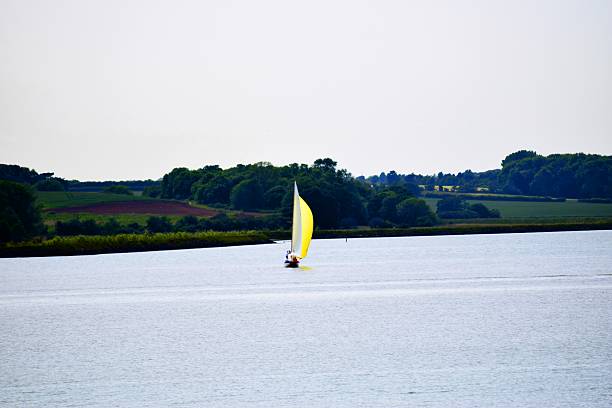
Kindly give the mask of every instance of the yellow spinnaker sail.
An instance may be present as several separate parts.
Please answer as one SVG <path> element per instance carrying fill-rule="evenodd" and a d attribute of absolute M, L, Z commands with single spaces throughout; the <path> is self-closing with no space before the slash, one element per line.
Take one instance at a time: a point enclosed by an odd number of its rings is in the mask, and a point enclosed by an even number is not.
<path fill-rule="evenodd" d="M 294 184 L 293 224 L 292 229 L 292 247 L 291 252 L 297 257 L 302 258 L 306 257 L 312 236 L 313 228 L 313 215 L 308 205 L 299 195 L 297 184 Z"/>
<path fill-rule="evenodd" d="M 300 197 L 299 199 L 300 207 L 302 232 L 301 243 L 302 243 L 300 257 L 305 258 L 307 254 L 313 231 L 313 216 L 311 211 L 309 207 L 305 201 Z"/>

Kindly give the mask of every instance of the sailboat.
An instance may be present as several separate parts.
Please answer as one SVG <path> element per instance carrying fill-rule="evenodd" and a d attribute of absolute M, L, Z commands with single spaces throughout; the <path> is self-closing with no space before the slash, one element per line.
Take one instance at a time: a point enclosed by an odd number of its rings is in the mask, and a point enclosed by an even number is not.
<path fill-rule="evenodd" d="M 308 205 L 299 195 L 297 184 L 294 182 L 293 218 L 292 223 L 292 231 L 291 250 L 286 252 L 285 267 L 297 267 L 301 259 L 306 257 L 312 236 L 313 228 L 313 215 Z"/>

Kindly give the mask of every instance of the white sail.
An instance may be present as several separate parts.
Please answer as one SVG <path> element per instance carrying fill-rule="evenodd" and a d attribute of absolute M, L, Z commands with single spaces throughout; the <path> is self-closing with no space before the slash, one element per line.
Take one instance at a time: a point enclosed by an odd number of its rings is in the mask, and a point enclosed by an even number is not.
<path fill-rule="evenodd" d="M 294 198 L 293 203 L 292 236 L 292 241 L 291 250 L 292 254 L 299 254 L 301 251 L 301 239 L 302 235 L 301 224 L 301 219 L 300 206 L 299 199 L 300 199 L 297 185 L 294 181 Z"/>

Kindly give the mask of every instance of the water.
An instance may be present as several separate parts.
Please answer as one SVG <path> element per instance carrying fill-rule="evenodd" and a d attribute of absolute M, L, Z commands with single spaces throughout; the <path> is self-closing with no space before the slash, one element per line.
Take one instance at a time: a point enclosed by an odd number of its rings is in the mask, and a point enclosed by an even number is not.
<path fill-rule="evenodd" d="M 435 407 L 610 407 L 612 403 L 612 231 L 582 232 L 313 241 L 306 267 L 295 271 L 280 267 L 287 244 L 95 256 L 0 260 L 0 406 L 243 407 L 383 407 L 406 406 Z"/>

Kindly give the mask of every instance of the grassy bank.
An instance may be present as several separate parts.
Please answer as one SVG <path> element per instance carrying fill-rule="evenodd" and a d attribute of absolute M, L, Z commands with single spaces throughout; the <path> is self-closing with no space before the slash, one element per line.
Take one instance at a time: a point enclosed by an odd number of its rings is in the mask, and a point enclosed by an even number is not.
<path fill-rule="evenodd" d="M 261 232 L 250 231 L 238 232 L 208 232 L 186 233 L 182 232 L 174 233 L 142 234 L 124 234 L 108 236 L 88 236 L 56 237 L 52 239 L 36 242 L 11 243 L 0 246 L 0 257 L 64 256 L 75 255 L 87 255 L 109 253 L 136 252 L 147 251 L 181 249 L 215 247 L 260 244 L 272 242 L 267 235 Z"/>

